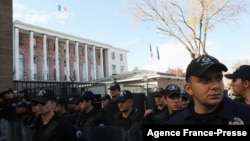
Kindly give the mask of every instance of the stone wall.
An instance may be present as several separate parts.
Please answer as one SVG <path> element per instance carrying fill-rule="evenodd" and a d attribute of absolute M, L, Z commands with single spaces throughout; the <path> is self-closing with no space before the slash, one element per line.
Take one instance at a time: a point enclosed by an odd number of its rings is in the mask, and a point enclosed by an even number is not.
<path fill-rule="evenodd" d="M 7 87 L 13 87 L 13 42 L 13 17 L 12 6 L 13 1 L 11 0 L 0 0 L 0 45 L 0 91 L 4 90 Z"/>

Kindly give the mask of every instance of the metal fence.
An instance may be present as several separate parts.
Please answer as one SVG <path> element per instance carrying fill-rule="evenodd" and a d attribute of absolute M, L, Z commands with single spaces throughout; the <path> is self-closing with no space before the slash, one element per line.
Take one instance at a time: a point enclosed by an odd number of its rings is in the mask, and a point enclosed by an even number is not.
<path fill-rule="evenodd" d="M 77 96 L 81 94 L 81 92 L 82 92 L 89 87 L 91 87 L 97 85 L 97 83 L 76 82 L 69 82 L 47 81 L 13 81 L 14 83 L 14 88 L 12 89 L 19 91 L 25 88 L 28 89 L 31 96 L 35 96 L 39 91 L 40 89 L 44 88 L 48 88 L 54 91 L 57 96 L 68 97 L 73 96 Z"/>

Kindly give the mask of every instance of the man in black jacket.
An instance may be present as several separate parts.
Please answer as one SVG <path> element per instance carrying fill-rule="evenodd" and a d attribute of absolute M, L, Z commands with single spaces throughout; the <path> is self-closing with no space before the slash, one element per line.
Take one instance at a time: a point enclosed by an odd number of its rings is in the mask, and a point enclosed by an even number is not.
<path fill-rule="evenodd" d="M 84 140 L 82 131 L 72 123 L 68 120 L 62 117 L 56 115 L 54 112 L 55 103 L 56 99 L 55 95 L 53 91 L 49 89 L 42 89 L 34 99 L 32 99 L 32 102 L 36 107 L 37 112 L 39 115 L 31 126 L 32 132 L 32 141 L 82 141 Z"/>
<path fill-rule="evenodd" d="M 236 125 L 250 124 L 250 108 L 248 105 L 239 103 L 232 100 L 227 96 L 224 95 L 224 89 L 223 76 L 222 71 L 227 71 L 227 67 L 212 56 L 205 54 L 191 61 L 187 68 L 186 73 L 186 83 L 184 84 L 184 88 L 187 93 L 191 95 L 193 100 L 184 108 L 180 111 L 175 113 L 168 121 L 168 124 L 191 124 L 222 125 Z"/>

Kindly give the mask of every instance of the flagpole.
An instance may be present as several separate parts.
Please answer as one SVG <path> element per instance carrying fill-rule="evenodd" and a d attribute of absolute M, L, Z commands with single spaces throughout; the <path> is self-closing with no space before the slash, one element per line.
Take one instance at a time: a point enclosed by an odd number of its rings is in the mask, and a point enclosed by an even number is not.
<path fill-rule="evenodd" d="M 158 46 L 156 46 L 157 60 L 157 71 L 160 72 L 160 56 Z"/>

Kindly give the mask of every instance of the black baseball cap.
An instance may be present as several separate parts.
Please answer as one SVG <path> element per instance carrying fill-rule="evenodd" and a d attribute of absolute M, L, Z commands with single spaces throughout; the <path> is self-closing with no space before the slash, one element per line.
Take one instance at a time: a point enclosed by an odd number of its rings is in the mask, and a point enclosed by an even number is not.
<path fill-rule="evenodd" d="M 85 91 L 85 93 L 84 91 L 80 97 L 80 101 L 87 100 L 85 101 L 92 100 L 90 101 L 95 101 L 95 96 L 93 92 L 91 91 Z"/>
<path fill-rule="evenodd" d="M 56 97 L 53 91 L 49 89 L 41 89 L 38 93 L 36 97 L 33 99 L 32 98 L 32 102 L 41 102 L 46 103 L 48 101 L 56 101 Z"/>
<path fill-rule="evenodd" d="M 23 107 L 28 108 L 29 106 L 27 103 L 23 102 L 21 102 L 21 101 L 17 103 L 16 108 Z"/>
<path fill-rule="evenodd" d="M 79 98 L 71 97 L 70 97 L 67 102 L 69 104 L 79 104 L 79 100 L 80 102 Z"/>
<path fill-rule="evenodd" d="M 7 88 L 1 93 L 5 94 L 9 93 L 13 93 L 14 92 L 12 88 Z"/>
<path fill-rule="evenodd" d="M 133 97 L 132 93 L 128 90 L 122 90 L 118 96 L 117 99 L 118 102 L 121 101 L 123 102 L 127 100 L 128 99 L 133 99 Z"/>
<path fill-rule="evenodd" d="M 56 98 L 56 102 L 61 105 L 67 105 L 67 102 L 65 98 L 64 97 L 60 97 L 58 95 Z"/>
<path fill-rule="evenodd" d="M 181 96 L 184 100 L 185 99 L 189 100 L 189 95 L 185 90 L 181 89 Z"/>
<path fill-rule="evenodd" d="M 165 94 L 164 88 L 158 87 L 160 88 L 157 88 L 154 94 L 156 96 L 164 96 Z"/>
<path fill-rule="evenodd" d="M 165 91 L 165 96 L 170 96 L 174 94 L 178 94 L 181 95 L 181 90 L 179 86 L 175 84 L 170 84 L 166 86 Z"/>
<path fill-rule="evenodd" d="M 188 66 L 186 70 L 186 78 L 185 76 L 186 81 L 187 81 L 189 77 L 193 75 L 194 76 L 200 76 L 207 70 L 212 67 L 212 66 L 217 68 L 223 71 L 227 71 L 228 70 L 226 66 L 218 61 L 215 57 L 205 54 L 197 58 L 192 60 Z"/>
<path fill-rule="evenodd" d="M 120 86 L 119 83 L 115 82 L 112 82 L 109 88 L 109 89 L 114 90 L 118 89 L 119 90 L 120 90 Z"/>
<path fill-rule="evenodd" d="M 229 79 L 233 79 L 240 78 L 247 80 L 250 80 L 250 65 L 242 65 L 238 67 L 233 73 L 229 74 L 225 74 L 225 77 Z"/>
<path fill-rule="evenodd" d="M 18 92 L 21 93 L 28 94 L 29 90 L 26 88 L 23 89 Z"/>
<path fill-rule="evenodd" d="M 111 96 L 108 94 L 103 94 L 101 97 L 102 102 L 103 101 L 109 99 L 107 100 L 111 100 Z"/>

